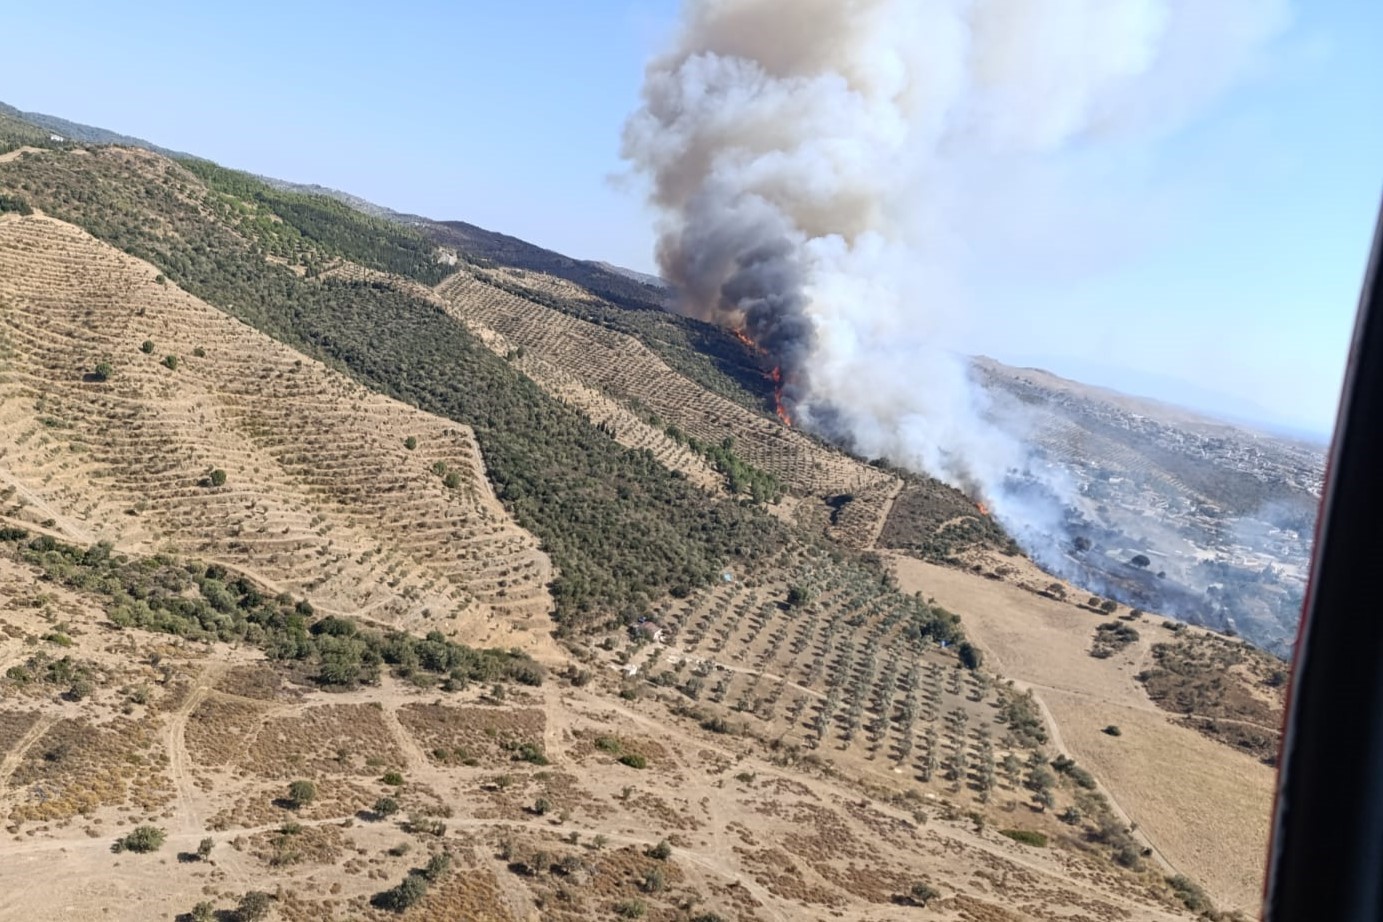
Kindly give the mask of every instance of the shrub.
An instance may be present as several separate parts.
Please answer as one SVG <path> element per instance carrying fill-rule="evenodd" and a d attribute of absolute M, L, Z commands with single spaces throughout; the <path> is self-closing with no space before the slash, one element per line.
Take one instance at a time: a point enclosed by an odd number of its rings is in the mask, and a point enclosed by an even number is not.
<path fill-rule="evenodd" d="M 615 907 L 616 914 L 623 918 L 632 919 L 638 919 L 645 915 L 647 907 L 642 901 L 635 899 L 621 901 Z"/>
<path fill-rule="evenodd" d="M 1120 845 L 1115 849 L 1113 857 L 1115 862 L 1123 867 L 1136 870 L 1141 867 L 1141 851 L 1133 844 L 1129 842 Z"/>
<path fill-rule="evenodd" d="M 294 809 L 298 809 L 309 804 L 315 799 L 317 792 L 315 784 L 308 780 L 296 780 L 289 784 L 287 800 Z"/>
<path fill-rule="evenodd" d="M 0 194 L 0 214 L 9 213 L 15 213 L 22 216 L 32 214 L 32 208 L 24 199 L 14 195 Z"/>
<path fill-rule="evenodd" d="M 1044 834 L 1033 830 L 1013 829 L 1000 830 L 1000 834 L 1014 841 L 1027 845 L 1037 847 L 1046 847 L 1049 838 Z"/>
<path fill-rule="evenodd" d="M 1069 777 L 1080 787 L 1089 790 L 1094 790 L 1096 787 L 1096 781 L 1093 775 L 1088 771 L 1078 766 L 1073 766 L 1068 773 Z"/>
<path fill-rule="evenodd" d="M 548 765 L 549 761 L 539 744 L 528 742 L 524 742 L 517 747 L 515 759 L 537 765 Z"/>
<path fill-rule="evenodd" d="M 95 688 L 94 684 L 87 678 L 80 677 L 73 682 L 68 692 L 69 697 L 73 700 L 78 701 L 82 700 L 90 696 L 94 692 Z"/>
<path fill-rule="evenodd" d="M 104 382 L 110 379 L 114 372 L 113 366 L 108 361 L 101 361 L 95 365 L 92 376 L 97 381 Z"/>
<path fill-rule="evenodd" d="M 269 894 L 262 891 L 249 891 L 242 896 L 237 905 L 235 915 L 236 922 L 257 922 L 267 917 L 271 906 L 271 898 Z"/>
<path fill-rule="evenodd" d="M 204 837 L 199 843 L 196 853 L 200 859 L 204 861 L 208 860 L 214 846 L 214 840 L 210 837 Z"/>
<path fill-rule="evenodd" d="M 402 774 L 396 771 L 391 771 L 385 773 L 381 778 L 382 783 L 392 786 L 401 786 L 405 783 Z"/>
<path fill-rule="evenodd" d="M 146 339 L 142 344 L 140 348 L 144 354 L 152 354 L 155 348 L 154 341 Z"/>
<path fill-rule="evenodd" d="M 447 829 L 447 824 L 441 820 L 417 814 L 411 814 L 405 827 L 411 832 L 421 835 L 429 835 L 440 837 L 445 836 Z"/>
<path fill-rule="evenodd" d="M 647 871 L 640 880 L 638 885 L 644 892 L 651 893 L 655 893 L 660 892 L 666 888 L 666 876 L 660 868 L 652 868 Z"/>
<path fill-rule="evenodd" d="M 1190 911 L 1205 914 L 1213 912 L 1214 908 L 1212 902 L 1202 888 L 1189 878 L 1183 875 L 1177 875 L 1168 879 L 1168 883 L 1179 898 Z"/>
<path fill-rule="evenodd" d="M 421 875 L 429 882 L 435 882 L 443 877 L 450 870 L 452 859 L 449 853 L 444 852 L 431 856 Z"/>
<path fill-rule="evenodd" d="M 703 729 L 719 734 L 731 734 L 732 728 L 726 719 L 720 716 L 713 716 L 708 718 L 700 723 Z"/>
<path fill-rule="evenodd" d="M 939 897 L 940 893 L 925 882 L 916 882 L 910 888 L 908 894 L 909 900 L 918 906 L 925 907 L 930 901 Z"/>
<path fill-rule="evenodd" d="M 399 811 L 400 807 L 398 803 L 394 798 L 388 797 L 382 797 L 376 801 L 371 811 L 379 817 L 386 817 L 394 815 Z"/>
<path fill-rule="evenodd" d="M 1118 737 L 1122 735 L 1121 729 L 1116 725 L 1108 725 L 1101 731 L 1109 736 Z"/>
<path fill-rule="evenodd" d="M 546 798 L 538 798 L 534 804 L 533 811 L 536 815 L 542 816 L 547 814 L 551 809 L 551 802 Z"/>
<path fill-rule="evenodd" d="M 227 474 L 225 470 L 217 468 L 209 472 L 208 479 L 211 486 L 216 487 L 224 486 L 227 481 Z"/>
<path fill-rule="evenodd" d="M 619 757 L 619 762 L 627 766 L 637 769 L 644 769 L 647 765 L 647 761 L 645 756 L 639 753 L 625 753 Z"/>
<path fill-rule="evenodd" d="M 179 357 L 173 354 L 167 354 L 162 361 L 162 364 L 170 370 L 175 371 L 177 370 L 179 363 Z"/>
<path fill-rule="evenodd" d="M 404 442 L 405 448 L 411 451 L 412 450 L 416 449 L 418 442 L 417 438 L 414 436 L 408 436 Z"/>
<path fill-rule="evenodd" d="M 112 849 L 117 852 L 129 851 L 137 853 L 147 853 L 159 850 L 166 840 L 166 830 L 150 825 L 141 825 L 122 838 L 117 840 Z"/>
<path fill-rule="evenodd" d="M 195 905 L 189 914 L 190 922 L 214 922 L 216 916 L 215 907 L 213 903 L 209 901 L 203 901 Z"/>
<path fill-rule="evenodd" d="M 423 899 L 428 889 L 428 880 L 421 875 L 410 873 L 398 886 L 375 895 L 371 902 L 375 907 L 401 912 L 415 905 Z"/>
<path fill-rule="evenodd" d="M 193 353 L 194 357 L 202 358 L 206 356 L 206 351 L 203 347 L 199 346 L 194 348 Z"/>
<path fill-rule="evenodd" d="M 957 653 L 961 663 L 967 669 L 973 671 L 978 669 L 982 663 L 982 654 L 974 645 L 967 641 L 962 641 L 957 648 Z"/>
<path fill-rule="evenodd" d="M 672 856 L 672 848 L 666 839 L 659 841 L 656 845 L 649 849 L 648 856 L 655 859 L 665 861 Z"/>

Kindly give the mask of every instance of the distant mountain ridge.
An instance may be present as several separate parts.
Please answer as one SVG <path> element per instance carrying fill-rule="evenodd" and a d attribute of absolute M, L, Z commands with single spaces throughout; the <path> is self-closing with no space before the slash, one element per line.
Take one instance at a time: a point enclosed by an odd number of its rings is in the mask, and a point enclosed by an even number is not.
<path fill-rule="evenodd" d="M 23 111 L 0 101 L 0 114 L 24 122 L 60 136 L 65 141 L 75 141 L 84 143 L 121 145 L 141 148 L 175 158 L 186 158 L 192 155 L 162 147 L 146 140 L 98 127 L 75 122 L 59 117 L 36 112 Z"/>
<path fill-rule="evenodd" d="M 663 308 L 666 297 L 665 284 L 655 277 L 602 262 L 575 259 L 504 234 L 459 221 L 438 221 L 424 216 L 400 212 L 340 190 L 316 184 L 304 184 L 256 174 L 256 178 L 279 190 L 334 199 L 364 214 L 415 227 L 426 228 L 466 249 L 468 255 L 504 265 L 549 273 L 584 286 L 624 307 Z M 25 111 L 0 102 L 0 117 L 7 117 L 61 137 L 63 141 L 136 147 L 176 159 L 197 159 L 197 155 L 166 148 L 148 140 L 38 112 Z M 18 138 L 26 143 L 61 143 L 39 136 Z"/>

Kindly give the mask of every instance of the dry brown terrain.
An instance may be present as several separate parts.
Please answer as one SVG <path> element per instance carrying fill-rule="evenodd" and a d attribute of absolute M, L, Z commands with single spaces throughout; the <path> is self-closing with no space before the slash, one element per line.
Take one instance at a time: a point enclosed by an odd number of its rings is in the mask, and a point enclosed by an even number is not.
<path fill-rule="evenodd" d="M 531 536 L 517 527 L 491 493 L 478 448 L 469 430 L 368 391 L 157 279 L 159 272 L 68 225 L 38 215 L 0 218 L 0 339 L 7 358 L 0 384 L 0 512 L 51 526 L 79 541 L 105 540 L 131 551 L 170 548 L 238 566 L 270 584 L 303 594 L 323 609 L 361 614 L 388 623 L 435 626 L 475 644 L 546 644 L 550 564 Z M 92 381 L 93 369 L 104 360 L 112 369 L 109 381 Z M 223 487 L 206 481 L 213 468 L 227 473 Z M 178 357 L 175 371 L 163 363 L 169 354 Z"/>
<path fill-rule="evenodd" d="M 933 795 L 905 799 L 809 764 L 786 764 L 780 752 L 753 735 L 709 734 L 679 712 L 676 694 L 650 692 L 622 701 L 617 673 L 599 666 L 593 682 L 578 688 L 556 683 L 494 699 L 487 688 L 447 695 L 387 678 L 379 686 L 333 694 L 294 684 L 256 653 L 108 626 L 92 597 L 48 586 L 35 604 L 35 572 L 0 556 L 4 664 L 15 665 L 43 656 L 67 655 L 101 677 L 94 691 L 77 702 L 44 680 L 0 679 L 6 759 L 0 786 L 0 865 L 7 880 L 33 883 L 4 888 L 0 918 L 170 918 L 204 900 L 227 910 L 250 888 L 272 893 L 275 919 L 390 918 L 368 902 L 439 852 L 451 854 L 454 870 L 405 918 L 611 918 L 620 904 L 643 903 L 650 919 L 680 919 L 711 911 L 726 919 L 878 919 L 919 912 L 894 901 L 917 880 L 931 881 L 940 892 L 926 917 L 1151 920 L 1178 916 L 1138 879 L 1066 847 L 1033 848 L 997 835 L 997 819 L 981 828 L 935 784 Z M 168 842 L 153 854 L 112 853 L 112 841 L 143 822 L 165 829 Z M 293 808 L 282 800 L 292 779 L 312 780 L 320 793 L 308 806 Z M 512 747 L 525 742 L 543 752 L 547 765 L 520 760 Z M 124 745 L 82 743 L 119 728 Z M 400 804 L 393 817 L 372 812 L 383 796 Z M 664 838 L 672 847 L 665 861 L 644 854 Z M 619 754 L 644 755 L 644 769 L 620 764 Z M 204 836 L 214 844 L 206 862 L 193 855 Z M 58 627 L 70 646 L 48 641 Z"/>
<path fill-rule="evenodd" d="M 1136 623 L 1141 638 L 1110 659 L 1089 656 L 1094 629 L 1111 616 L 1036 594 L 1013 581 L 988 579 L 899 556 L 894 562 L 903 587 L 922 590 L 961 615 L 968 634 L 986 651 L 988 667 L 1033 689 L 1051 713 L 1065 750 L 1092 770 L 1148 840 L 1172 867 L 1201 881 L 1222 906 L 1257 912 L 1275 778 L 1274 771 L 1252 756 L 1206 738 L 1154 704 L 1135 677 L 1152 662 L 1152 645 L 1172 639 L 1161 618 L 1150 617 Z M 1121 728 L 1118 738 L 1102 732 L 1110 724 Z M 1072 589 L 1072 598 L 1087 598 Z"/>
<path fill-rule="evenodd" d="M 1134 676 L 1151 666 L 1161 619 L 1138 623 L 1142 637 L 1105 660 L 1087 655 L 1101 615 L 1023 589 L 1040 572 L 996 577 L 897 558 L 898 585 L 850 554 L 922 524 L 937 533 L 983 527 L 979 514 L 937 519 L 921 488 L 703 389 L 633 338 L 501 290 L 482 276 L 579 303 L 587 295 L 567 281 L 501 269 L 459 273 L 435 290 L 338 261 L 326 273 L 399 286 L 442 306 L 542 387 L 708 492 L 724 494 L 724 478 L 649 417 L 715 444 L 730 435 L 744 460 L 779 477 L 793 494 L 774 511 L 801 526 L 773 561 L 727 568 L 719 583 L 653 601 L 651 622 L 557 642 L 551 637 L 550 561 L 493 496 L 471 431 L 371 392 L 162 281 L 156 269 L 38 213 L 0 217 L 0 526 L 141 555 L 167 553 L 228 566 L 269 592 L 310 599 L 318 611 L 479 645 L 520 646 L 553 667 L 542 688 L 481 684 L 447 693 L 401 668 L 355 690 L 329 692 L 248 645 L 199 643 L 112 624 L 110 598 L 62 588 L 0 548 L 0 878 L 28 883 L 0 891 L 0 918 L 170 918 L 205 900 L 226 911 L 249 889 L 272 893 L 273 919 L 397 918 L 368 902 L 444 852 L 455 866 L 404 919 L 591 919 L 759 919 L 1148 920 L 1186 917 L 1164 879 L 1177 871 L 1205 884 L 1222 906 L 1252 908 L 1272 770 L 1160 710 Z M 946 621 L 926 599 L 959 613 L 988 659 L 972 671 L 925 633 Z M 165 828 L 169 841 L 155 854 L 112 853 L 112 842 L 141 822 Z M 296 778 L 316 783 L 318 798 L 296 809 L 283 799 Z M 1221 721 L 1258 715 L 1241 696 L 1217 702 Z M 905 896 L 921 881 L 939 891 L 924 911 Z M 1073 755 L 1084 777 L 1068 764 L 1044 783 L 1057 753 Z M 1115 864 L 1133 822 L 1138 847 Z M 210 862 L 194 855 L 205 836 L 214 840 Z M 1185 686 L 1169 683 L 1160 701 L 1177 701 Z M 647 854 L 666 838 L 670 856 Z M 389 796 L 397 814 L 374 811 Z"/>

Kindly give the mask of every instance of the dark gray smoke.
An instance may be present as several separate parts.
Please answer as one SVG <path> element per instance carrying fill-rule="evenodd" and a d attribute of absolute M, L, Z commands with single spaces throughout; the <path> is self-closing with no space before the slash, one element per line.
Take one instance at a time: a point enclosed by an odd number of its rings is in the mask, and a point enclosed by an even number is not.
<path fill-rule="evenodd" d="M 648 66 L 641 107 L 626 124 L 622 154 L 647 181 L 660 218 L 657 256 L 663 275 L 678 288 L 685 313 L 741 330 L 770 354 L 784 372 L 794 415 L 802 424 L 848 440 L 859 452 L 927 472 L 983 495 L 1006 524 L 1032 544 L 1054 539 L 1061 516 L 1005 489 L 1012 472 L 1029 467 L 1021 436 L 995 424 L 956 347 L 968 313 L 969 253 L 989 233 L 1007 240 L 1092 231 L 1050 224 L 1042 194 L 1016 195 L 1027 184 L 1048 190 L 1043 171 L 1073 145 L 1131 144 L 1172 128 L 1226 85 L 1281 21 L 1285 0 L 687 0 L 671 47 Z"/>

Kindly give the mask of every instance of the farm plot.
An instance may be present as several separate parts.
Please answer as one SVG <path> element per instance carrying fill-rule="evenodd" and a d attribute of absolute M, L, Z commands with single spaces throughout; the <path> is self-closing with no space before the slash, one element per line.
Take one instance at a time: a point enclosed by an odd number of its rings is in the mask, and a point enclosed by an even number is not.
<path fill-rule="evenodd" d="M 637 649 L 631 660 L 649 683 L 678 691 L 697 705 L 714 706 L 711 728 L 748 720 L 756 732 L 802 750 L 872 763 L 875 769 L 923 782 L 949 782 L 953 793 L 965 793 L 982 803 L 1003 792 L 1017 794 L 1029 780 L 1023 767 L 1047 738 L 1032 704 L 982 670 L 963 668 L 954 652 L 944 647 L 957 641 L 953 618 L 916 597 L 903 596 L 869 572 L 807 550 L 771 575 L 733 576 L 708 590 L 669 603 L 655 622 L 658 642 Z"/>
<path fill-rule="evenodd" d="M 884 515 L 882 498 L 888 494 L 867 488 L 890 482 L 893 476 L 825 446 L 767 416 L 757 415 L 725 398 L 709 392 L 670 368 L 638 340 L 505 292 L 466 272 L 458 272 L 437 289 L 453 313 L 465 322 L 493 330 L 513 346 L 559 368 L 621 402 L 638 402 L 658 417 L 701 440 L 716 444 L 729 435 L 746 462 L 772 474 L 799 495 L 823 496 L 850 493 L 861 497 L 860 513 L 873 502 L 879 506 L 876 517 Z"/>
<path fill-rule="evenodd" d="M 510 642 L 510 622 L 546 615 L 552 567 L 531 536 L 514 525 L 489 489 L 481 456 L 469 429 L 381 397 L 268 339 L 162 281 L 155 270 L 65 224 L 37 216 L 0 219 L 0 343 L 8 360 L 0 391 L 0 478 L 9 482 L 3 512 L 87 538 L 99 537 L 131 549 L 168 548 L 237 566 L 324 606 L 405 624 L 430 615 L 455 615 L 449 630 L 474 641 Z"/>

